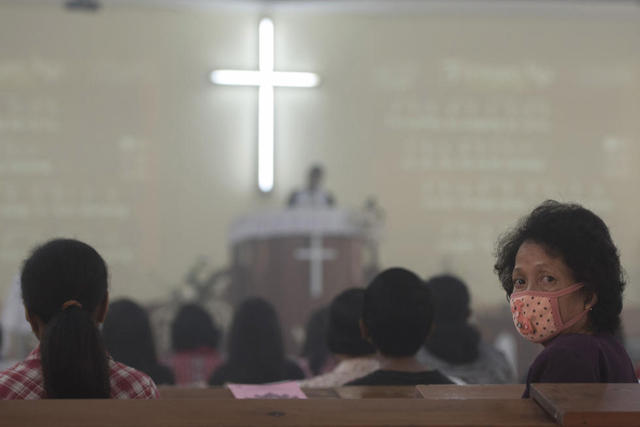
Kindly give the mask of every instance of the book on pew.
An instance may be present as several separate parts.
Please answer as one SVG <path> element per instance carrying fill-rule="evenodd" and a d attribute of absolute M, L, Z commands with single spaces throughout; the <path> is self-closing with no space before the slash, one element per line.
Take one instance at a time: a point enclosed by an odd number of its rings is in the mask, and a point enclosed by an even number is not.
<path fill-rule="evenodd" d="M 283 382 L 258 385 L 250 384 L 226 384 L 236 399 L 307 399 L 307 397 L 301 389 L 298 383 L 294 381 Z"/>

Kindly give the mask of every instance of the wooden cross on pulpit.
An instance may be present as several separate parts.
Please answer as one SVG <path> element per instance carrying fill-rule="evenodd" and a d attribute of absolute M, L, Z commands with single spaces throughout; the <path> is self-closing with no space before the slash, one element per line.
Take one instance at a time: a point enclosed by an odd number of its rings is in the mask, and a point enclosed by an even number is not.
<path fill-rule="evenodd" d="M 337 251 L 333 249 L 324 248 L 323 243 L 323 237 L 317 234 L 310 237 L 310 247 L 297 249 L 294 254 L 295 259 L 310 262 L 309 273 L 310 296 L 314 299 L 321 297 L 323 293 L 324 273 L 323 275 L 324 262 L 333 260 L 337 258 Z"/>

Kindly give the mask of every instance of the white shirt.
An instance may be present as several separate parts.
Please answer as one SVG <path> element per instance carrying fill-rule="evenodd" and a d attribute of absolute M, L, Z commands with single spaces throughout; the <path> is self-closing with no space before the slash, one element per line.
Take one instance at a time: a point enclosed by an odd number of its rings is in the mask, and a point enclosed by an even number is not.
<path fill-rule="evenodd" d="M 373 356 L 368 357 L 359 357 L 343 360 L 330 372 L 300 382 L 300 386 L 304 388 L 323 388 L 338 387 L 356 379 L 366 376 L 380 367 L 379 361 Z"/>

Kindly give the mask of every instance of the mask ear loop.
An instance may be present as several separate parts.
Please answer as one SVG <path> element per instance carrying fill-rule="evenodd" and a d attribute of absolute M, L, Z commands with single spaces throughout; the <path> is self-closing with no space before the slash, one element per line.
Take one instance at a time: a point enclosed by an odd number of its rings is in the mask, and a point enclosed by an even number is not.
<path fill-rule="evenodd" d="M 585 286 L 581 283 L 578 283 L 566 289 L 561 293 L 559 291 L 554 298 L 550 298 L 553 314 L 561 323 L 557 330 L 555 334 L 549 338 L 552 338 L 574 325 L 578 322 L 586 315 L 591 311 L 592 311 L 592 307 L 586 308 L 586 305 L 582 312 L 565 322 L 562 318 L 559 311 L 559 304 L 558 300 L 560 296 L 567 295 Z"/>
<path fill-rule="evenodd" d="M 554 297 L 558 297 L 573 293 L 577 290 L 584 287 L 584 283 L 578 282 L 564 289 L 557 291 L 550 292 L 546 291 L 527 291 L 513 292 L 510 297 L 515 296 L 519 297 L 520 296 L 531 296 Z"/>
<path fill-rule="evenodd" d="M 563 324 L 563 326 L 561 329 L 561 331 L 565 330 L 574 325 L 584 317 L 591 311 L 591 308 L 584 310 L 580 313 L 567 322 Z"/>

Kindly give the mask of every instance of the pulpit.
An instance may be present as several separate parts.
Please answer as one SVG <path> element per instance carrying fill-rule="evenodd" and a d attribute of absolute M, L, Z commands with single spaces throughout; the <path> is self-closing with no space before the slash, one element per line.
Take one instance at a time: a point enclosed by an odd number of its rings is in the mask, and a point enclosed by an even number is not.
<path fill-rule="evenodd" d="M 379 224 L 372 213 L 337 209 L 291 209 L 283 211 L 258 213 L 244 216 L 233 223 L 230 232 L 230 240 L 232 251 L 232 281 L 229 290 L 229 297 L 234 305 L 249 296 L 260 296 L 274 304 L 279 315 L 288 352 L 296 352 L 304 337 L 304 324 L 313 311 L 328 304 L 341 291 L 352 286 L 364 286 L 377 267 L 377 243 Z"/>

